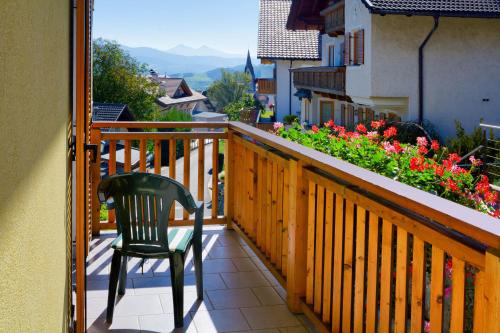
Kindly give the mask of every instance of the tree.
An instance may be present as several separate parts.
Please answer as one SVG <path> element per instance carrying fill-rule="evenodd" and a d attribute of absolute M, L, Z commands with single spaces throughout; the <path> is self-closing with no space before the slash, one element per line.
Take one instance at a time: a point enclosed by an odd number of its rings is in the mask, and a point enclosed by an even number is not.
<path fill-rule="evenodd" d="M 248 74 L 241 72 L 236 72 L 232 73 L 221 69 L 222 73 L 222 77 L 214 82 L 208 89 L 207 93 L 209 98 L 220 111 L 228 105 L 241 100 L 244 95 L 247 91 L 251 79 Z"/>
<path fill-rule="evenodd" d="M 236 121 L 240 120 L 240 115 L 241 111 L 247 109 L 252 108 L 259 109 L 260 104 L 254 99 L 252 95 L 245 93 L 240 99 L 227 105 L 223 108 L 223 112 L 226 113 L 231 121 Z"/>
<path fill-rule="evenodd" d="M 127 104 L 137 120 L 147 120 L 157 107 L 154 101 L 160 92 L 157 84 L 147 79 L 148 68 L 146 64 L 142 64 L 126 52 L 116 42 L 98 39 L 93 42 L 93 97 L 94 101 L 108 103 L 120 103 Z"/>

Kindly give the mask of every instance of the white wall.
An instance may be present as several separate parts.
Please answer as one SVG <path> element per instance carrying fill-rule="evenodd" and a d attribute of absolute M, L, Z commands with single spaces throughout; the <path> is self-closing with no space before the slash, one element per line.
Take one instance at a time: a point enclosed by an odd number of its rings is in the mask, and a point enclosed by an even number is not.
<path fill-rule="evenodd" d="M 293 68 L 319 66 L 321 61 L 282 60 L 277 60 L 276 63 L 276 105 L 275 105 L 277 117 L 277 121 L 282 121 L 285 116 L 290 114 L 299 116 L 301 109 L 301 103 L 298 97 L 294 96 L 297 91 L 293 85 L 291 85 L 291 106 L 290 103 L 290 69 Z"/>
<path fill-rule="evenodd" d="M 322 47 L 321 51 L 322 53 L 322 57 L 321 66 L 329 66 L 329 47 L 333 44 L 335 53 L 334 60 L 334 66 L 340 66 L 342 62 L 343 57 L 341 44 L 342 44 L 344 40 L 344 36 L 332 37 L 326 34 L 321 35 L 322 41 Z"/>

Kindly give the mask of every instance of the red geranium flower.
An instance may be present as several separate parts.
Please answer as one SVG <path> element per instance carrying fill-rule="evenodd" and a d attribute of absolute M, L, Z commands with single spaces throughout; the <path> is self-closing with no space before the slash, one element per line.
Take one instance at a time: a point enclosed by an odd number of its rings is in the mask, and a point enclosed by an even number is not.
<path fill-rule="evenodd" d="M 324 123 L 324 125 L 325 127 L 330 128 L 334 127 L 335 125 L 333 120 L 329 120 L 328 122 Z"/>
<path fill-rule="evenodd" d="M 393 136 L 397 135 L 397 129 L 393 126 L 384 131 L 384 137 L 388 139 L 389 138 L 393 137 Z"/>
<path fill-rule="evenodd" d="M 439 142 L 436 140 L 432 140 L 431 146 L 431 150 L 432 149 L 435 151 L 439 150 L 440 148 Z"/>
<path fill-rule="evenodd" d="M 455 153 L 451 153 L 448 157 L 448 159 L 450 162 L 454 162 L 455 163 L 460 161 L 461 159 L 459 155 Z"/>
<path fill-rule="evenodd" d="M 448 178 L 447 182 L 447 186 L 451 191 L 456 192 L 460 190 L 458 187 L 456 182 L 450 178 Z"/>
<path fill-rule="evenodd" d="M 377 121 L 372 121 L 371 123 L 371 127 L 374 129 L 378 129 L 384 126 L 385 125 L 385 121 L 384 120 L 381 120 Z"/>
<path fill-rule="evenodd" d="M 422 155 L 424 155 L 428 153 L 428 149 L 423 145 L 420 145 L 418 148 L 418 153 Z"/>
<path fill-rule="evenodd" d="M 364 134 L 367 133 L 367 129 L 364 124 L 358 124 L 356 128 L 357 131 Z"/>
<path fill-rule="evenodd" d="M 319 130 L 319 128 L 315 125 L 313 125 L 312 128 L 313 133 L 317 133 Z"/>
<path fill-rule="evenodd" d="M 422 146 L 426 147 L 428 144 L 427 138 L 425 137 L 417 137 L 417 144 L 418 146 Z"/>

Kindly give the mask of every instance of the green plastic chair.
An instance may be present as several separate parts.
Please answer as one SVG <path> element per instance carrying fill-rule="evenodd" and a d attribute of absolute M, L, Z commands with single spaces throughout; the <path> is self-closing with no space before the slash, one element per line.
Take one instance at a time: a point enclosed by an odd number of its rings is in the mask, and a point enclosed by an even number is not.
<path fill-rule="evenodd" d="M 196 279 L 197 295 L 199 300 L 203 300 L 202 261 L 202 246 L 203 202 L 195 202 L 189 191 L 181 184 L 169 178 L 153 174 L 141 173 L 129 173 L 109 177 L 101 181 L 98 190 L 99 199 L 101 203 L 107 203 L 109 209 L 115 208 L 118 236 L 112 243 L 113 253 L 109 283 L 107 313 L 106 319 L 108 323 L 112 323 L 117 290 L 119 295 L 125 295 L 127 276 L 127 257 L 136 257 L 144 259 L 155 258 L 159 259 L 168 258 L 170 262 L 171 282 L 173 291 L 174 319 L 176 328 L 183 326 L 183 305 L 184 265 L 187 254 L 192 245 Z M 174 201 L 178 202 L 191 214 L 195 214 L 194 229 L 169 227 L 169 214 Z"/>

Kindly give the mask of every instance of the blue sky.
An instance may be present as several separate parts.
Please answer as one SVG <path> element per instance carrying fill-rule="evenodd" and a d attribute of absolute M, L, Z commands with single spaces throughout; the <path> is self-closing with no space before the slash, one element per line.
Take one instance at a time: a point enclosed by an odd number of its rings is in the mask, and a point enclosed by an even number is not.
<path fill-rule="evenodd" d="M 195 47 L 205 45 L 229 53 L 244 55 L 249 48 L 252 55 L 256 57 L 258 14 L 258 0 L 103 0 L 95 0 L 94 23 L 93 37 L 115 40 L 122 44 L 135 47 L 144 46 L 165 50 L 180 44 Z"/>

